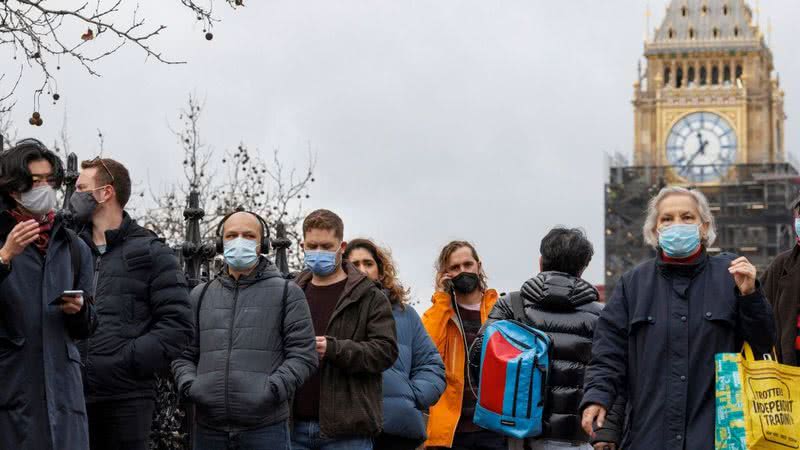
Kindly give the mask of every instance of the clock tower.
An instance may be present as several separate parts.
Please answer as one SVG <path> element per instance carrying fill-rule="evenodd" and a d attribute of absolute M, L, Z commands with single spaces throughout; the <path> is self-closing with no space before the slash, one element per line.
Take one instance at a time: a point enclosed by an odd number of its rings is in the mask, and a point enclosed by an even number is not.
<path fill-rule="evenodd" d="M 713 183 L 724 181 L 735 164 L 784 162 L 784 96 L 774 72 L 773 55 L 758 27 L 754 24 L 752 11 L 743 0 L 673 0 L 669 5 L 662 23 L 644 49 L 647 66 L 634 86 L 634 164 L 641 166 L 674 166 L 668 182 Z"/>
<path fill-rule="evenodd" d="M 753 12 L 744 0 L 671 0 L 662 23 L 644 44 L 645 67 L 634 84 L 634 132 L 633 165 L 622 158 L 612 160 L 605 192 L 605 241 L 606 291 L 611 292 L 620 275 L 656 254 L 642 240 L 642 229 L 648 200 L 666 185 L 681 185 L 700 189 L 708 199 L 717 224 L 718 240 L 707 250 L 711 254 L 730 252 L 745 256 L 762 272 L 777 254 L 791 247 L 795 236 L 791 211 L 800 191 L 800 177 L 787 156 L 784 140 L 784 95 L 775 71 L 772 52 L 754 20 Z"/>

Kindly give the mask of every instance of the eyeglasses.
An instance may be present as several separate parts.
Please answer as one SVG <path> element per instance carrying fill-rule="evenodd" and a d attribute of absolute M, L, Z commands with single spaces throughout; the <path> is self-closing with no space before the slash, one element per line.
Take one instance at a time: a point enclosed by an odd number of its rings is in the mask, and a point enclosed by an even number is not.
<path fill-rule="evenodd" d="M 102 158 L 99 156 L 90 161 L 94 165 L 95 165 L 99 162 L 103 167 L 108 174 L 110 176 L 111 180 L 110 184 L 114 184 L 115 180 L 114 176 L 109 169 Z"/>

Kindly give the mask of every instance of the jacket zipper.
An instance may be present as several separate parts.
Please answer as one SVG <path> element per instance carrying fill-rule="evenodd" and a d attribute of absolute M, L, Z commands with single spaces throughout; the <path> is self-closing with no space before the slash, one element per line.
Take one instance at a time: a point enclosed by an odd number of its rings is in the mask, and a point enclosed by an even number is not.
<path fill-rule="evenodd" d="M 93 300 L 97 300 L 97 288 L 99 277 L 100 268 L 100 264 L 102 259 L 101 253 L 97 258 L 95 265 L 93 279 Z M 85 348 L 86 360 L 85 365 L 86 375 L 88 379 L 91 370 L 90 346 L 91 339 L 91 335 L 85 339 Z"/>
<path fill-rule="evenodd" d="M 235 283 L 231 320 L 229 328 L 229 341 L 225 375 L 225 389 L 224 391 L 226 415 L 230 424 L 230 414 L 229 391 L 229 380 L 230 362 L 231 358 L 233 337 L 235 317 L 236 317 L 236 309 L 239 291 L 239 282 L 238 279 Z"/>

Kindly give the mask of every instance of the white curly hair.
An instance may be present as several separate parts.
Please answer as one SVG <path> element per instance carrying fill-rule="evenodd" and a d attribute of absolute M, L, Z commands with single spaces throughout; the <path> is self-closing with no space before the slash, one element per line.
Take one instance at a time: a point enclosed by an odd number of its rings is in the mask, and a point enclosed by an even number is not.
<path fill-rule="evenodd" d="M 659 193 L 650 200 L 648 204 L 647 213 L 643 228 L 643 233 L 644 241 L 649 245 L 655 249 L 658 245 L 658 235 L 657 230 L 658 212 L 658 208 L 661 202 L 670 195 L 686 195 L 691 197 L 695 200 L 701 220 L 702 224 L 706 224 L 708 229 L 704 236 L 701 236 L 703 245 L 707 247 L 711 246 L 716 240 L 717 235 L 716 230 L 715 220 L 713 216 L 707 199 L 703 193 L 697 190 L 684 188 L 679 186 L 668 186 L 661 189 Z"/>

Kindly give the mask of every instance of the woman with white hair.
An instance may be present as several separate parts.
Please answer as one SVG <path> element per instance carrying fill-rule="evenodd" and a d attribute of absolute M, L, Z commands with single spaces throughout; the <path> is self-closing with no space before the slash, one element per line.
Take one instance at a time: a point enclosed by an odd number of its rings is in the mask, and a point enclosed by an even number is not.
<path fill-rule="evenodd" d="M 641 264 L 621 277 L 595 329 L 592 359 L 586 371 L 587 382 L 582 404 L 584 429 L 591 435 L 594 427 L 600 427 L 617 394 L 627 394 L 629 411 L 622 448 L 633 450 L 685 449 L 689 450 L 714 448 L 715 409 L 715 387 L 714 354 L 722 352 L 739 352 L 745 340 L 758 352 L 769 352 L 775 342 L 775 325 L 772 312 L 756 280 L 756 269 L 746 258 L 728 254 L 709 256 L 706 251 L 716 238 L 714 219 L 704 195 L 698 191 L 677 187 L 666 187 L 650 201 L 643 231 L 646 242 L 657 250 L 658 256 Z"/>

